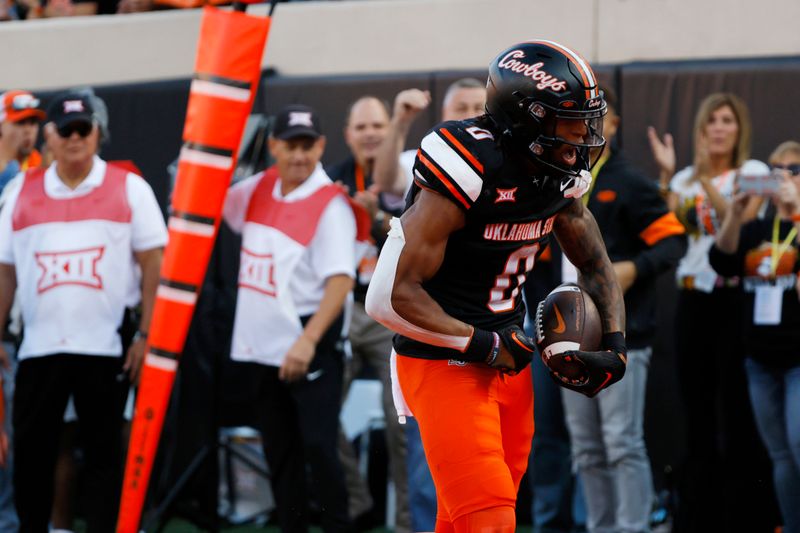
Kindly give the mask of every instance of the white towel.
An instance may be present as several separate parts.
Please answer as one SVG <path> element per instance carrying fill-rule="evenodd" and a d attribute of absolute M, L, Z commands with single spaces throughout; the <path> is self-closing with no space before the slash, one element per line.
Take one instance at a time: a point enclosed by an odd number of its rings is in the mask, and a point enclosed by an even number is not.
<path fill-rule="evenodd" d="M 414 416 L 405 400 L 399 381 L 397 371 L 397 354 L 393 349 L 390 358 L 390 371 L 392 386 L 392 394 L 393 400 L 400 424 L 406 424 L 406 417 Z"/>

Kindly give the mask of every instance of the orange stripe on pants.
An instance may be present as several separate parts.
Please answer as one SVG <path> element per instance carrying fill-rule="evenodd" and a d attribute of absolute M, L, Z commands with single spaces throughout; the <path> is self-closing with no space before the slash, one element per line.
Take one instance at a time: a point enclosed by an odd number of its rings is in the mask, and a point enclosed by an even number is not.
<path fill-rule="evenodd" d="M 467 514 L 500 506 L 515 506 L 517 491 L 527 465 L 534 430 L 533 413 L 533 393 L 530 366 L 515 377 L 505 376 L 483 364 L 453 364 L 446 360 L 427 360 L 398 355 L 397 362 L 398 379 L 407 404 L 418 420 L 425 453 L 437 491 L 439 521 L 452 522 Z"/>

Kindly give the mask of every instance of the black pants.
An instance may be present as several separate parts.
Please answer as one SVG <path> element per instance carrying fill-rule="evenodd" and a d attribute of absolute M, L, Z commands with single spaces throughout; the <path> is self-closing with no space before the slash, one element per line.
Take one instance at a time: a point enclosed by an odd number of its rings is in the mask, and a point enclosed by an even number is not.
<path fill-rule="evenodd" d="M 13 478 L 17 511 L 20 521 L 20 533 L 47 533 L 52 508 L 54 471 L 67 399 L 72 395 L 80 426 L 80 441 L 85 454 L 85 476 L 88 506 L 86 518 L 88 531 L 92 533 L 107 533 L 115 530 L 122 477 L 122 416 L 129 384 L 127 379 L 119 379 L 122 363 L 122 358 L 65 354 L 26 359 L 20 362 L 17 371 L 13 413 L 15 468 Z"/>
<path fill-rule="evenodd" d="M 687 435 L 687 454 L 679 481 L 678 508 L 674 531 L 678 533 L 689 532 L 732 531 L 765 532 L 774 530 L 774 497 L 771 486 L 769 461 L 763 446 L 759 441 L 749 400 L 743 363 L 741 294 L 737 288 L 722 288 L 710 294 L 688 290 L 680 291 L 676 314 L 676 358 L 678 375 L 685 412 Z"/>
<path fill-rule="evenodd" d="M 284 533 L 306 533 L 309 526 L 308 506 L 309 494 L 313 493 L 321 507 L 322 530 L 328 533 L 350 531 L 346 485 L 337 452 L 337 439 L 343 380 L 343 352 L 338 345 L 341 320 L 337 320 L 320 342 L 309 370 L 312 380 L 305 379 L 289 384 L 278 379 L 278 368 L 252 363 L 246 363 L 258 377 L 257 408 L 257 428 L 262 434 L 265 457 L 269 466 L 279 525 Z M 310 471 L 311 487 L 306 482 L 306 464 Z"/>

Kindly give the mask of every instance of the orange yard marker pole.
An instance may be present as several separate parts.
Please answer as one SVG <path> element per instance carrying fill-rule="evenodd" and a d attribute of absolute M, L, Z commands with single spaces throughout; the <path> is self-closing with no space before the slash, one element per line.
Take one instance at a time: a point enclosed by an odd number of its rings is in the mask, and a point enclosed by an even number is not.
<path fill-rule="evenodd" d="M 243 4 L 237 4 L 234 11 L 221 11 L 212 7 L 204 7 L 194 74 L 191 86 L 175 189 L 172 198 L 169 222 L 169 242 L 165 250 L 161 273 L 137 399 L 125 471 L 116 533 L 138 533 L 152 468 L 176 372 L 217 232 L 224 201 L 236 163 L 236 158 L 244 127 L 255 97 L 261 72 L 261 60 L 270 26 L 271 17 L 256 17 L 245 14 Z"/>

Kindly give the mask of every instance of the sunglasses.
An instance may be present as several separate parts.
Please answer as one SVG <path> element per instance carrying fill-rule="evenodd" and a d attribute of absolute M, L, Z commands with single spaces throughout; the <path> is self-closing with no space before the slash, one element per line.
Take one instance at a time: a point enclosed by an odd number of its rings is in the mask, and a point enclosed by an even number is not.
<path fill-rule="evenodd" d="M 785 170 L 789 171 L 794 176 L 800 175 L 800 164 L 792 164 L 788 165 L 770 165 L 770 168 L 774 170 L 776 169 Z"/>
<path fill-rule="evenodd" d="M 73 133 L 77 132 L 80 137 L 84 138 L 88 136 L 93 129 L 94 125 L 91 123 L 80 121 L 78 122 L 71 122 L 57 129 L 58 134 L 63 138 L 67 138 L 71 137 Z"/>
<path fill-rule="evenodd" d="M 20 94 L 13 97 L 11 104 L 11 108 L 16 111 L 22 111 L 31 109 L 35 109 L 39 108 L 40 100 L 36 98 L 29 94 Z"/>

